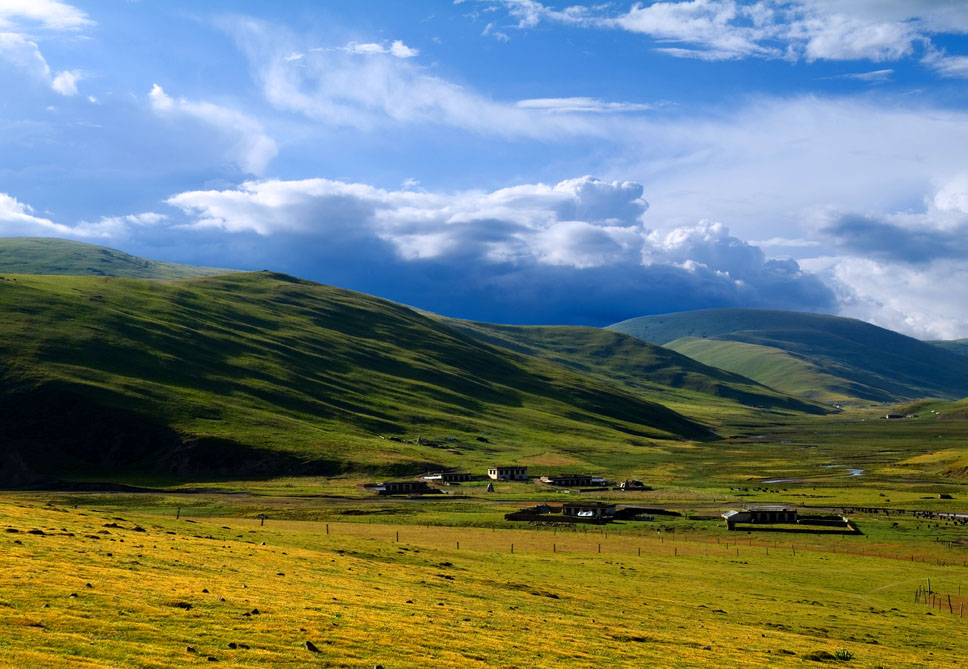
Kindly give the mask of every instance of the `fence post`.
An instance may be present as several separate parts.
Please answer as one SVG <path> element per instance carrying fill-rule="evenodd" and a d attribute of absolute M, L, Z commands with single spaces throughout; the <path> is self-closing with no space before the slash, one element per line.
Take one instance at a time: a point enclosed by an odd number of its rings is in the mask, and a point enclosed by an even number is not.
<path fill-rule="evenodd" d="M 514 551 L 514 547 L 513 542 L 510 546 L 510 551 L 513 555 Z"/>
<path fill-rule="evenodd" d="M 328 522 L 325 526 L 325 531 L 326 535 L 329 535 L 329 526 Z"/>

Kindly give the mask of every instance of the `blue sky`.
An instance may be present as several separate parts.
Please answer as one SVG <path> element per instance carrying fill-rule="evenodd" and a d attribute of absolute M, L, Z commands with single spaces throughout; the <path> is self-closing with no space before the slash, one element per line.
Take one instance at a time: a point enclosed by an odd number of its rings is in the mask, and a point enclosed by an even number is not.
<path fill-rule="evenodd" d="M 499 322 L 603 325 L 637 315 L 726 306 L 794 309 L 852 316 L 923 338 L 968 338 L 968 4 L 960 0 L 804 0 L 545 3 L 523 0 L 304 2 L 236 2 L 0 0 L 0 235 L 69 237 L 159 259 L 244 269 L 271 269 L 370 293 L 452 316 Z"/>

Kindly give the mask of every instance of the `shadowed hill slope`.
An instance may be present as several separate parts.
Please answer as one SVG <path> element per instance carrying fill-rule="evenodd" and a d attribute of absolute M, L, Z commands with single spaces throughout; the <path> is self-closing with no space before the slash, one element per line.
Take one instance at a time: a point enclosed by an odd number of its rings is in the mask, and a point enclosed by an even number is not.
<path fill-rule="evenodd" d="M 703 395 L 725 398 L 746 406 L 824 414 L 825 409 L 816 404 L 775 391 L 740 375 L 708 366 L 679 353 L 619 332 L 590 327 L 564 326 L 522 326 L 502 325 L 446 319 L 449 324 L 478 339 L 532 356 L 540 357 L 607 380 L 653 399 L 661 396 L 672 388 L 682 389 Z"/>
<path fill-rule="evenodd" d="M 961 356 L 968 357 L 968 339 L 960 339 L 956 340 L 933 340 L 925 342 Z"/>
<path fill-rule="evenodd" d="M 561 448 L 590 452 L 648 444 L 650 439 L 706 439 L 715 436 L 704 427 L 667 408 L 561 366 L 482 343 L 403 306 L 369 296 L 260 271 L 165 282 L 98 277 L 6 276 L 0 283 L 0 413 L 6 426 L 3 469 L 10 479 L 28 480 L 33 474 L 97 473 L 119 468 L 191 476 L 287 473 L 331 473 L 357 468 L 400 474 L 431 466 L 481 465 L 497 459 L 512 461 L 523 453 Z M 412 444 L 421 436 L 438 444 Z"/>
<path fill-rule="evenodd" d="M 814 314 L 748 309 L 720 309 L 642 317 L 615 324 L 609 328 L 669 347 L 707 364 L 729 370 L 786 392 L 825 401 L 853 399 L 881 402 L 894 402 L 926 397 L 959 398 L 968 395 L 968 360 L 932 345 L 858 320 Z"/>
<path fill-rule="evenodd" d="M 196 277 L 230 272 L 234 270 L 180 264 L 141 258 L 116 250 L 81 242 L 52 238 L 15 238 L 0 238 L 0 274 L 6 273 L 52 275 L 85 275 L 151 279 L 170 279 Z"/>

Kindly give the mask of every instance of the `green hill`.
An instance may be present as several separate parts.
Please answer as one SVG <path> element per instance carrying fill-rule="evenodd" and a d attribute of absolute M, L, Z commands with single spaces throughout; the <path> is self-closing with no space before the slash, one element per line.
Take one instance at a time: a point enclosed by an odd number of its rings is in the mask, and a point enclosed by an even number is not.
<path fill-rule="evenodd" d="M 745 377 L 703 364 L 687 356 L 622 333 L 598 328 L 570 326 L 511 326 L 444 319 L 452 326 L 478 339 L 528 355 L 543 358 L 620 385 L 631 392 L 667 403 L 675 390 L 692 393 L 679 401 L 685 406 L 691 400 L 698 406 L 693 417 L 700 420 L 709 415 L 709 404 L 718 397 L 750 407 L 765 408 L 823 414 L 826 410 L 816 404 L 777 392 Z"/>
<path fill-rule="evenodd" d="M 195 277 L 229 272 L 233 270 L 187 265 L 144 259 L 113 249 L 80 242 L 51 238 L 15 238 L 0 238 L 0 274 L 87 275 L 150 279 L 171 279 Z"/>
<path fill-rule="evenodd" d="M 711 366 L 727 370 L 742 371 L 758 381 L 779 391 L 821 402 L 833 403 L 846 401 L 853 397 L 863 396 L 866 389 L 842 378 L 826 373 L 823 368 L 782 349 L 740 342 L 687 337 L 665 344 L 668 348 Z"/>
<path fill-rule="evenodd" d="M 924 420 L 961 420 L 968 419 L 968 397 L 960 400 L 950 401 L 922 400 L 895 407 L 892 412 L 899 415 L 914 417 Z"/>
<path fill-rule="evenodd" d="M 968 357 L 968 339 L 960 339 L 956 340 L 933 340 L 925 342 L 961 356 Z"/>
<path fill-rule="evenodd" d="M 261 271 L 164 282 L 101 277 L 7 275 L 0 282 L 0 420 L 4 426 L 0 478 L 10 485 L 51 477 L 101 476 L 109 471 L 188 477 L 321 473 L 363 469 L 390 475 L 441 466 L 477 467 L 553 452 L 585 466 L 634 462 L 636 450 L 662 440 L 714 438 L 706 428 L 665 407 L 556 364 L 485 344 L 408 308 L 365 295 Z"/>
<path fill-rule="evenodd" d="M 723 368 L 786 392 L 825 401 L 852 399 L 880 402 L 899 402 L 923 397 L 958 398 L 968 395 L 968 360 L 930 344 L 857 320 L 823 315 L 764 310 L 722 309 L 643 317 L 621 322 L 608 327 L 660 345 L 665 345 L 707 364 Z"/>

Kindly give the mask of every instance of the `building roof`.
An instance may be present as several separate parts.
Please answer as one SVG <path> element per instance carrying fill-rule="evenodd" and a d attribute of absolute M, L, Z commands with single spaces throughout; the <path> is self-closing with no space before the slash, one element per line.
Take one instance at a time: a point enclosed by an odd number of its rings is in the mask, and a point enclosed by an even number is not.
<path fill-rule="evenodd" d="M 795 511 L 797 508 L 781 505 L 748 505 L 744 510 L 753 512 L 756 511 L 779 512 L 784 511 Z"/>
<path fill-rule="evenodd" d="M 617 504 L 592 501 L 587 502 L 566 502 L 563 504 L 563 508 L 608 508 L 615 507 Z"/>

